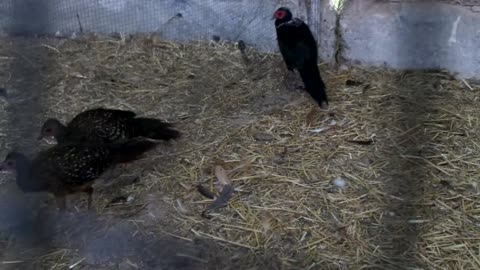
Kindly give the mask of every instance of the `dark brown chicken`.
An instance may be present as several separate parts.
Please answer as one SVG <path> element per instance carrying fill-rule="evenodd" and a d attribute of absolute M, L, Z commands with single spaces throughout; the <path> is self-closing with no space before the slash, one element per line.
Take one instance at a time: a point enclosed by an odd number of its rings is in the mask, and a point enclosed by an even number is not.
<path fill-rule="evenodd" d="M 67 195 L 79 192 L 84 192 L 88 194 L 88 208 L 91 208 L 93 188 L 92 184 L 105 170 L 116 164 L 128 162 L 136 160 L 145 152 L 153 148 L 157 143 L 145 140 L 132 140 L 126 142 L 105 144 L 95 143 L 68 143 L 56 145 L 49 149 L 42 151 L 32 160 L 28 159 L 25 155 L 19 152 L 15 151 L 10 152 L 0 166 L 1 170 L 14 171 L 16 174 L 16 181 L 19 188 L 25 192 L 47 192 L 52 193 L 55 197 L 59 208 L 64 209 L 66 204 L 65 199 Z"/>
<path fill-rule="evenodd" d="M 52 118 L 47 120 L 42 127 L 39 139 L 54 140 L 58 143 L 73 142 L 100 142 L 107 143 L 116 142 L 125 139 L 130 139 L 138 137 L 143 137 L 156 140 L 166 140 L 175 139 L 180 137 L 180 132 L 172 128 L 172 124 L 163 122 L 160 120 L 152 118 L 144 118 L 136 117 L 136 113 L 130 111 L 100 108 L 96 108 L 82 112 L 75 116 L 67 125 L 63 125 L 59 120 Z"/>

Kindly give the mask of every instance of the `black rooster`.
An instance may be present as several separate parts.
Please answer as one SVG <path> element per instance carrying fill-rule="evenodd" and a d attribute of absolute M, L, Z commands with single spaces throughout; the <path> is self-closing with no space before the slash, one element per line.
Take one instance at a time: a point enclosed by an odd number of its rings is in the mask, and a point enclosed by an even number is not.
<path fill-rule="evenodd" d="M 304 84 L 305 89 L 322 108 L 328 105 L 328 101 L 324 83 L 320 75 L 317 64 L 318 51 L 316 42 L 308 26 L 303 21 L 298 18 L 293 18 L 291 11 L 285 7 L 281 7 L 275 11 L 274 15 L 276 31 L 279 48 L 287 67 L 289 71 L 298 70 Z"/>

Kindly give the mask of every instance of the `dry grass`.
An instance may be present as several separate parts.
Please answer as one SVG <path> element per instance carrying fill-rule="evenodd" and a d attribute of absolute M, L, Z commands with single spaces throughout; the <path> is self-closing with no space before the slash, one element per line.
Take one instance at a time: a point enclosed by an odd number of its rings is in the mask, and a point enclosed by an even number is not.
<path fill-rule="evenodd" d="M 480 86 L 457 81 L 439 72 L 409 72 L 399 73 L 383 70 L 352 70 L 337 72 L 322 66 L 322 73 L 327 83 L 333 115 L 318 111 L 310 98 L 301 91 L 288 89 L 283 79 L 285 71 L 279 56 L 246 51 L 251 64 L 246 65 L 240 53 L 233 45 L 213 43 L 180 44 L 160 41 L 154 38 L 137 37 L 128 41 L 100 38 L 53 41 L 37 48 L 52 59 L 46 83 L 49 91 L 42 96 L 44 115 L 66 121 L 82 110 L 98 106 L 130 109 L 142 114 L 175 122 L 185 136 L 177 143 L 167 144 L 144 160 L 129 166 L 124 172 L 141 175 L 139 182 L 121 186 L 113 191 L 108 187 L 100 187 L 95 200 L 99 216 L 121 216 L 128 211 L 127 219 L 156 234 L 168 233 L 184 239 L 209 238 L 226 247 L 242 247 L 250 251 L 242 269 L 252 269 L 261 254 L 273 254 L 283 269 L 348 269 L 381 268 L 394 269 L 399 265 L 429 269 L 479 269 L 480 194 L 475 188 L 480 170 L 479 108 L 476 102 Z M 236 192 L 228 207 L 217 212 L 211 220 L 199 215 L 210 202 L 198 193 L 195 186 L 200 183 L 212 187 L 215 180 L 213 168 L 222 164 L 233 182 Z M 137 198 L 136 207 L 105 207 L 116 193 Z M 69 257 L 58 253 L 40 259 L 51 269 L 64 269 Z M 337 178 L 345 179 L 346 188 L 337 188 L 331 181 Z M 361 86 L 346 86 L 346 80 L 361 81 Z M 372 144 L 358 144 L 348 140 L 373 140 Z M 151 213 L 163 206 L 160 216 Z M 79 256 L 72 249 L 68 256 Z"/>

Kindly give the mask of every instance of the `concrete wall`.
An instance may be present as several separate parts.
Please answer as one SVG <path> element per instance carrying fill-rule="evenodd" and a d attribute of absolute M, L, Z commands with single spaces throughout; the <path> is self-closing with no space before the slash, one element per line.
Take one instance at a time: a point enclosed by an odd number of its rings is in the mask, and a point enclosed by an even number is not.
<path fill-rule="evenodd" d="M 461 1 L 462 5 L 453 0 L 421 1 L 403 0 L 347 0 L 340 17 L 332 7 L 333 0 L 150 0 L 2 0 L 0 4 L 0 28 L 5 32 L 21 34 L 42 33 L 59 33 L 70 36 L 72 32 L 80 33 L 80 24 L 83 31 L 104 33 L 119 32 L 129 33 L 148 32 L 156 32 L 167 39 L 183 41 L 201 39 L 211 39 L 214 34 L 224 39 L 235 41 L 242 39 L 248 44 L 264 51 L 277 51 L 275 32 L 271 18 L 273 11 L 279 6 L 289 6 L 297 16 L 307 21 L 319 42 L 320 56 L 324 61 L 331 62 L 339 59 L 347 63 L 400 68 L 445 68 L 458 73 L 463 77 L 480 79 L 480 6 L 479 1 L 469 0 Z M 341 48 L 337 58 L 335 58 L 336 48 Z"/>
<path fill-rule="evenodd" d="M 105 33 L 120 32 L 126 33 L 151 32 L 157 32 L 167 39 L 180 40 L 211 39 L 212 35 L 217 35 L 224 39 L 235 40 L 242 39 L 246 42 L 263 50 L 271 50 L 274 46 L 273 42 L 275 38 L 273 23 L 270 19 L 276 6 L 277 1 L 249 0 L 2 0 L 0 4 L 0 27 L 7 31 L 19 33 L 30 33 L 34 32 L 71 34 L 73 32 L 79 33 L 81 24 L 84 31 Z M 38 13 L 45 14 L 48 9 L 48 18 L 45 22 L 39 23 Z"/>
<path fill-rule="evenodd" d="M 480 14 L 477 6 L 465 6 L 434 2 L 381 2 L 373 0 L 364 0 L 360 1 L 350 1 L 342 14 L 341 27 L 343 43 L 347 46 L 342 55 L 345 59 L 369 65 L 384 65 L 396 68 L 446 68 L 468 78 L 480 78 Z"/>

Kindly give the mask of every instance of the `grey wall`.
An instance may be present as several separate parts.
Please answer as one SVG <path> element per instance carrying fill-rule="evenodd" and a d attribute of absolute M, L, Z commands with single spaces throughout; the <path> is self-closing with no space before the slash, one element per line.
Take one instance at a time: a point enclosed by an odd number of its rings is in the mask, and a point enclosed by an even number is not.
<path fill-rule="evenodd" d="M 215 34 L 225 39 L 234 40 L 242 39 L 246 42 L 257 47 L 262 50 L 272 50 L 275 37 L 273 23 L 270 19 L 276 6 L 276 1 L 248 0 L 106 0 L 2 0 L 0 4 L 0 27 L 6 31 L 19 33 L 23 32 L 54 33 L 59 32 L 66 35 L 80 31 L 79 21 L 84 31 L 105 33 L 120 32 L 126 33 L 151 32 L 157 32 L 167 39 L 180 40 L 210 39 Z M 35 12 L 44 13 L 48 10 L 48 24 L 38 24 Z"/>
<path fill-rule="evenodd" d="M 344 51 L 343 56 L 348 60 L 370 65 L 384 65 L 396 68 L 445 68 L 469 78 L 480 78 L 480 14 L 476 6 L 464 6 L 433 2 L 426 2 L 391 3 L 372 0 L 363 0 L 361 1 L 351 1 L 347 6 L 342 16 L 341 26 L 343 41 L 347 48 Z"/>
<path fill-rule="evenodd" d="M 321 59 L 328 62 L 335 62 L 336 43 L 341 45 L 340 57 L 345 63 L 402 68 L 445 68 L 458 73 L 463 77 L 480 79 L 480 4 L 472 0 L 461 1 L 462 6 L 455 1 L 415 1 L 348 0 L 336 24 L 338 13 L 331 7 L 332 0 L 188 0 L 4 0 L 0 2 L 0 28 L 5 32 L 21 34 L 36 33 L 58 33 L 69 35 L 80 30 L 79 21 L 85 32 L 109 33 L 114 32 L 134 33 L 143 32 L 156 32 L 167 39 L 183 41 L 187 40 L 210 39 L 214 34 L 224 39 L 236 41 L 242 39 L 248 44 L 264 51 L 277 51 L 275 32 L 271 18 L 273 11 L 280 5 L 290 7 L 297 16 L 307 21 L 319 42 Z"/>

